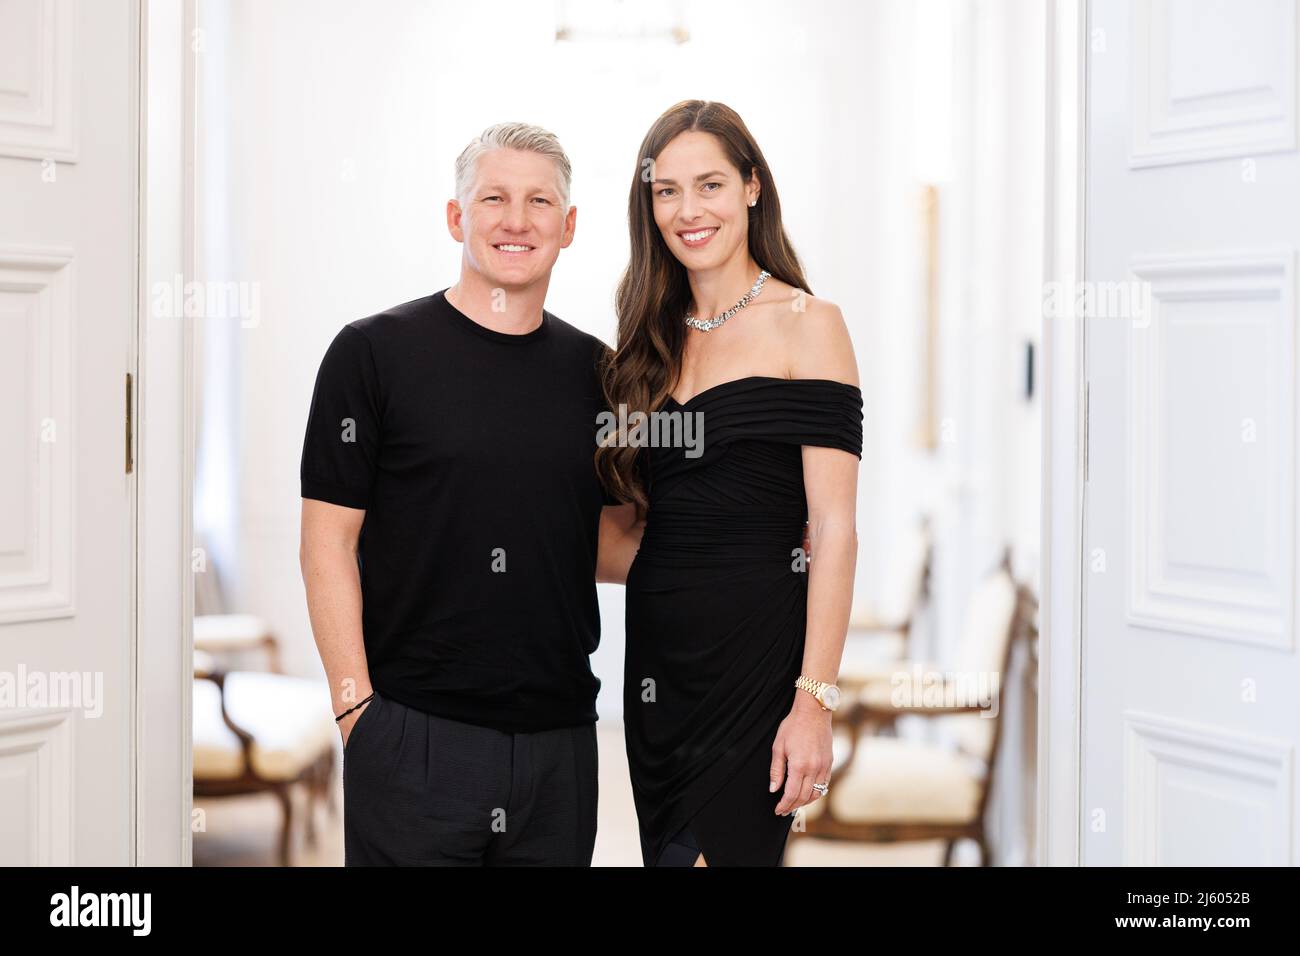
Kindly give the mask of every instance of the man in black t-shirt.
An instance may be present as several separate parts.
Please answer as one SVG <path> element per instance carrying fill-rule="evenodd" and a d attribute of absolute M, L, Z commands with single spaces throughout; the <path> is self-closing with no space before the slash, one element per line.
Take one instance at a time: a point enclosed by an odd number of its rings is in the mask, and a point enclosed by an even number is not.
<path fill-rule="evenodd" d="M 301 458 L 302 567 L 312 625 L 344 737 L 345 865 L 548 864 L 590 865 L 596 826 L 596 697 L 599 686 L 587 660 L 599 641 L 597 543 L 602 526 L 630 528 L 632 505 L 621 506 L 603 492 L 593 465 L 597 417 L 603 406 L 596 364 L 607 346 L 543 309 L 551 268 L 574 234 L 576 209 L 569 204 L 570 163 L 553 135 L 526 124 L 500 124 L 477 136 L 456 162 L 456 198 L 447 202 L 447 227 L 463 247 L 460 280 L 451 287 L 353 322 L 340 329 L 320 363 Z"/>

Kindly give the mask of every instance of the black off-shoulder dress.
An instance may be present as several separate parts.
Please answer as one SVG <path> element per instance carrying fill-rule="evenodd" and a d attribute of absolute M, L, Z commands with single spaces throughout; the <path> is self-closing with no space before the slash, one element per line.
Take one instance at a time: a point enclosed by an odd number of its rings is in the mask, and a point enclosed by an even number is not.
<path fill-rule="evenodd" d="M 703 454 L 691 458 L 683 447 L 644 448 L 649 505 L 643 539 L 627 578 L 624 695 L 625 737 L 645 865 L 655 866 L 668 843 L 684 828 L 693 834 L 708 865 L 780 865 L 793 817 L 774 814 L 784 789 L 768 792 L 771 749 L 778 727 L 793 705 L 804 649 L 809 574 L 798 559 L 807 513 L 801 451 L 803 445 L 829 446 L 862 456 L 862 396 L 858 387 L 828 380 L 750 376 L 704 390 L 683 405 L 670 398 L 662 411 L 702 415 Z"/>

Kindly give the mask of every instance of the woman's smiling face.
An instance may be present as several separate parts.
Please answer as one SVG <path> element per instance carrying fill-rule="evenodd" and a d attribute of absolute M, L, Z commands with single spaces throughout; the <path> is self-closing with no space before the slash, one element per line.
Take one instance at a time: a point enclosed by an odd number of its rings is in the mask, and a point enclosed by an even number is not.
<path fill-rule="evenodd" d="M 650 186 L 656 224 L 672 254 L 690 270 L 707 270 L 727 262 L 748 240 L 749 202 L 758 197 L 759 188 L 756 175 L 747 183 L 728 158 L 719 140 L 710 133 L 690 131 L 675 136 L 655 158 Z"/>

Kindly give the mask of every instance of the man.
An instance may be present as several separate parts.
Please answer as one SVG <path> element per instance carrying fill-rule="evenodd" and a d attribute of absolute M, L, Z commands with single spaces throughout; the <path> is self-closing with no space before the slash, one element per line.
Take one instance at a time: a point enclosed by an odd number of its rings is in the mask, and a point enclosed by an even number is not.
<path fill-rule="evenodd" d="M 593 462 L 598 411 L 604 407 L 596 367 L 606 346 L 543 309 L 552 267 L 574 236 L 577 209 L 569 204 L 570 164 L 555 136 L 536 127 L 512 122 L 491 127 L 469 144 L 456 163 L 456 198 L 447 203 L 447 227 L 463 248 L 459 280 L 450 288 L 350 323 L 333 340 L 319 368 L 302 452 L 302 567 L 312 625 L 344 739 L 345 865 L 590 865 L 596 828 L 597 760 L 595 701 L 599 685 L 588 664 L 600 636 L 595 579 L 602 506 L 617 504 L 602 492 Z M 626 524 L 632 505 L 608 510 Z"/>

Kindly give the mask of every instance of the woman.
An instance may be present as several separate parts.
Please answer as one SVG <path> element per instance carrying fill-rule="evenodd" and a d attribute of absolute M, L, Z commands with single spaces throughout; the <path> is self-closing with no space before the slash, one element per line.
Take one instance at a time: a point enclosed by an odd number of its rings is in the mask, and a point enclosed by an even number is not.
<path fill-rule="evenodd" d="M 597 450 L 597 467 L 608 489 L 646 518 L 601 543 L 626 579 L 625 734 L 645 865 L 780 865 L 794 810 L 824 793 L 832 765 L 831 710 L 851 601 L 856 550 L 855 505 L 863 407 L 852 346 L 839 308 L 812 295 L 782 224 L 777 193 L 765 160 L 739 115 L 720 103 L 691 100 L 672 107 L 655 122 L 643 141 L 630 197 L 631 259 L 617 291 L 618 344 L 603 373 L 610 408 L 701 415 L 702 455 L 668 447 L 639 448 L 617 433 Z M 804 518 L 815 563 L 803 561 Z"/>

